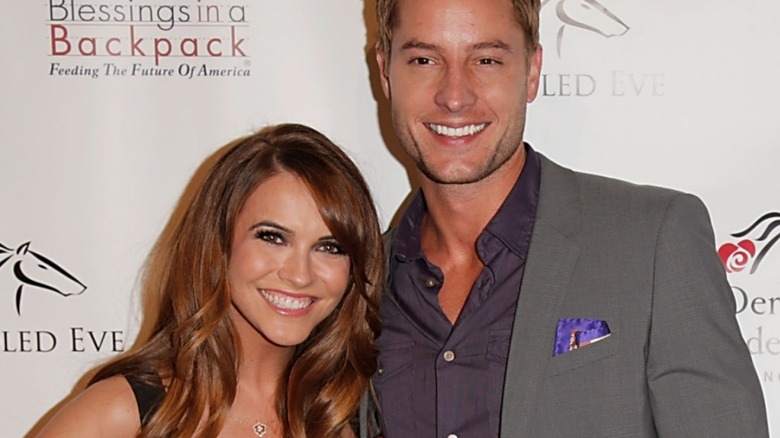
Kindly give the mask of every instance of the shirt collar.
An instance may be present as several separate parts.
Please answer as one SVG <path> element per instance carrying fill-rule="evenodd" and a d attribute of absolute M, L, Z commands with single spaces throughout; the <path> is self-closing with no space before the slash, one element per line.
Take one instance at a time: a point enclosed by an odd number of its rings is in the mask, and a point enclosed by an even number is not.
<path fill-rule="evenodd" d="M 539 155 L 526 143 L 526 161 L 522 171 L 517 181 L 495 215 L 487 225 L 486 230 L 497 238 L 510 250 L 523 259 L 525 259 L 530 242 L 538 204 L 541 172 L 541 165 Z"/>

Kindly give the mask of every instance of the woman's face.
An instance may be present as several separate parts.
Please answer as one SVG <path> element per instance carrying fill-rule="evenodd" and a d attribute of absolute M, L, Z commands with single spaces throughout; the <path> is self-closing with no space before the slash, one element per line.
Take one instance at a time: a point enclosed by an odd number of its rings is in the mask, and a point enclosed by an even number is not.
<path fill-rule="evenodd" d="M 349 281 L 350 261 L 339 243 L 335 240 L 321 217 L 310 191 L 304 182 L 291 173 L 281 172 L 259 185 L 250 196 L 237 216 L 233 232 L 228 274 L 232 302 L 231 317 L 241 336 L 255 332 L 276 346 L 292 346 L 302 343 L 317 325 L 331 313 L 343 297 Z"/>

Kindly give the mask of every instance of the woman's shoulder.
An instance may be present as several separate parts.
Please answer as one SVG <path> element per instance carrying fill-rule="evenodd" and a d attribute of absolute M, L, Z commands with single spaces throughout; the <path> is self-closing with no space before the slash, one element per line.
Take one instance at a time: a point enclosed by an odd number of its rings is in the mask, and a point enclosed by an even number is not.
<path fill-rule="evenodd" d="M 135 437 L 140 429 L 140 420 L 136 401 L 133 391 L 124 376 L 113 376 L 95 383 L 84 390 L 60 409 L 46 426 L 39 433 L 38 438 L 57 437 L 103 437 L 108 436 L 120 438 L 125 437 Z"/>

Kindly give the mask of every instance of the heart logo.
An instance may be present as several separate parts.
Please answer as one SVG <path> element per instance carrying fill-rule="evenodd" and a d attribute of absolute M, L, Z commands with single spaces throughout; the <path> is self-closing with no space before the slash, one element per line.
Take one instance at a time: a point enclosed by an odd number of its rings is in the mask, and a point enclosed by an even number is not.
<path fill-rule="evenodd" d="M 745 269 L 750 261 L 755 256 L 756 248 L 754 243 L 750 240 L 746 239 L 741 241 L 736 244 L 732 243 L 724 243 L 718 250 L 718 254 L 722 262 L 727 273 L 733 273 L 740 272 Z"/>

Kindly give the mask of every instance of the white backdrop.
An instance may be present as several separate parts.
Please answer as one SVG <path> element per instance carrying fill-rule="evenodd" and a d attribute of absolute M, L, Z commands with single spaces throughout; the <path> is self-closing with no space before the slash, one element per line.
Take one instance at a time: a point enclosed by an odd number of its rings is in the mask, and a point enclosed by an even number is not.
<path fill-rule="evenodd" d="M 376 198 L 383 224 L 388 224 L 411 187 L 389 129 L 387 106 L 378 91 L 373 56 L 373 1 L 352 0 L 323 1 L 141 0 L 50 1 L 6 0 L 0 3 L 0 200 L 0 260 L 10 257 L 0 270 L 0 437 L 24 436 L 74 388 L 74 384 L 94 366 L 132 343 L 140 320 L 136 278 L 142 262 L 193 172 L 205 157 L 230 140 L 270 123 L 297 121 L 316 127 L 347 149 L 365 173 Z M 542 9 L 542 41 L 545 51 L 541 96 L 531 105 L 526 138 L 540 151 L 568 167 L 645 183 L 674 187 L 700 195 L 710 209 L 718 243 L 737 297 L 738 315 L 766 395 L 773 434 L 780 437 L 780 244 L 780 214 L 780 204 L 776 176 L 780 153 L 772 147 L 780 136 L 772 105 L 779 97 L 780 3 L 767 1 L 587 0 L 547 0 Z"/>

